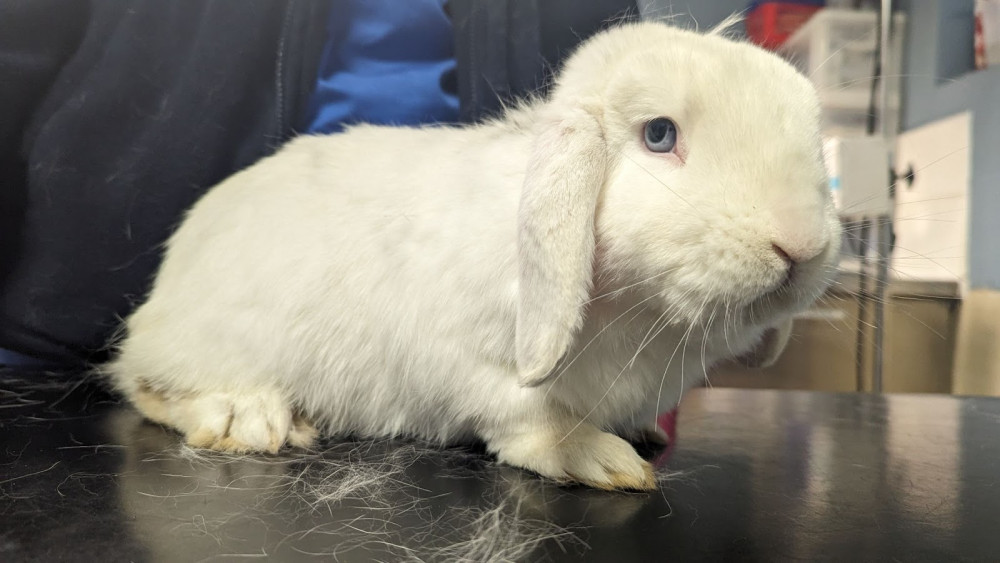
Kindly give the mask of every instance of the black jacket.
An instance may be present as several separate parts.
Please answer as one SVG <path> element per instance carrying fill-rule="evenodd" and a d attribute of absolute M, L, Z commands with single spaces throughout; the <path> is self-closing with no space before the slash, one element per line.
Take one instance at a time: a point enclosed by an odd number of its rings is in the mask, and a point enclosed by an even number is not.
<path fill-rule="evenodd" d="M 64 364 L 103 360 L 110 336 L 145 294 L 161 257 L 162 245 L 189 206 L 212 185 L 270 153 L 293 135 L 316 80 L 330 0 L 174 0 L 168 2 L 133 0 L 0 0 L 0 347 Z M 621 0 L 452 0 L 448 6 L 455 30 L 457 70 L 453 86 L 459 94 L 462 120 L 472 122 L 499 110 L 501 100 L 544 88 L 549 73 L 577 42 L 623 13 L 635 16 L 635 2 Z"/>

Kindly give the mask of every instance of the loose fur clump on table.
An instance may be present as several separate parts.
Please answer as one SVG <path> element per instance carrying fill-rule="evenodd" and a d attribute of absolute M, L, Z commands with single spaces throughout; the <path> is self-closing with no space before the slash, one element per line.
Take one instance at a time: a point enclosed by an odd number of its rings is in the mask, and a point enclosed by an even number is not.
<path fill-rule="evenodd" d="M 292 451 L 271 458 L 196 449 L 178 443 L 160 429 L 131 420 L 127 414 L 112 421 L 116 442 L 130 443 L 119 479 L 119 498 L 137 535 L 155 558 L 172 559 L 178 541 L 192 542 L 193 552 L 203 551 L 225 556 L 282 558 L 295 553 L 346 559 L 359 557 L 419 562 L 444 561 L 524 561 L 544 545 L 563 550 L 585 551 L 587 547 L 578 534 L 587 527 L 582 523 L 556 524 L 548 511 L 552 498 L 563 491 L 463 449 L 443 449 L 412 442 L 370 441 L 336 442 L 310 452 Z M 444 492 L 428 489 L 423 479 L 418 486 L 413 476 L 425 473 L 445 483 L 475 480 L 483 491 L 467 497 L 444 485 Z M 258 551 L 226 553 L 245 544 Z"/>

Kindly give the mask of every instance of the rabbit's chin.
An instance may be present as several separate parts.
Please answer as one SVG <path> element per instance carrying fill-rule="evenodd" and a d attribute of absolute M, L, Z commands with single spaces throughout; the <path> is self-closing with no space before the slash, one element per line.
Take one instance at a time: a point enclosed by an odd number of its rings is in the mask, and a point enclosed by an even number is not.
<path fill-rule="evenodd" d="M 707 292 L 666 290 L 660 294 L 661 313 L 674 324 L 681 326 L 700 326 L 710 331 L 761 328 L 773 326 L 810 307 L 830 285 L 831 280 L 819 277 L 782 284 L 747 296 L 739 296 L 734 293 Z"/>

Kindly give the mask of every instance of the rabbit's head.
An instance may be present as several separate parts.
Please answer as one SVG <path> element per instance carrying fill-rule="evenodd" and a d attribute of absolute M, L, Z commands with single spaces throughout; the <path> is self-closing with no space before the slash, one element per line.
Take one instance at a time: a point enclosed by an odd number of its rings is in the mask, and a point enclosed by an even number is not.
<path fill-rule="evenodd" d="M 774 336 L 761 351 L 735 350 L 760 363 L 770 362 L 782 349 L 791 315 L 812 303 L 828 286 L 839 247 L 839 225 L 830 200 L 822 154 L 817 93 L 808 80 L 780 58 L 751 45 L 730 40 L 717 33 L 699 34 L 656 23 L 644 23 L 613 28 L 585 42 L 564 65 L 551 96 L 538 111 L 542 115 L 522 195 L 519 230 L 520 289 L 517 332 L 518 362 L 522 385 L 542 383 L 570 346 L 585 317 L 587 301 L 597 292 L 627 292 L 678 325 L 709 324 L 713 317 L 733 331 Z"/>

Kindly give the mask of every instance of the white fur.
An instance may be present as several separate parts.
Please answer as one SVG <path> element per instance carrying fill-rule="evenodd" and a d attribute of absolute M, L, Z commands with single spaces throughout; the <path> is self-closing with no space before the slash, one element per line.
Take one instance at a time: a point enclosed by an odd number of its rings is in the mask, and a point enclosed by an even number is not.
<path fill-rule="evenodd" d="M 509 112 L 503 119 L 478 126 L 411 128 L 359 126 L 339 135 L 297 138 L 273 156 L 221 183 L 196 204 L 169 243 L 149 299 L 127 321 L 127 335 L 108 370 L 116 384 L 147 416 L 182 430 L 192 442 L 230 450 L 273 450 L 284 442 L 301 443 L 309 431 L 290 422 L 297 412 L 331 434 L 411 435 L 442 442 L 481 437 L 502 460 L 549 476 L 607 488 L 654 487 L 649 467 L 616 435 L 652 426 L 656 413 L 670 409 L 716 360 L 749 353 L 765 329 L 783 324 L 825 289 L 839 239 L 821 162 L 816 94 L 808 82 L 780 59 L 752 46 L 650 22 L 616 28 L 588 40 L 567 62 L 550 97 Z M 672 117 L 680 128 L 680 156 L 650 153 L 642 144 L 643 123 L 658 116 Z M 772 243 L 802 262 L 790 287 L 777 291 L 786 270 Z M 247 414 L 250 403 L 269 413 Z"/>

